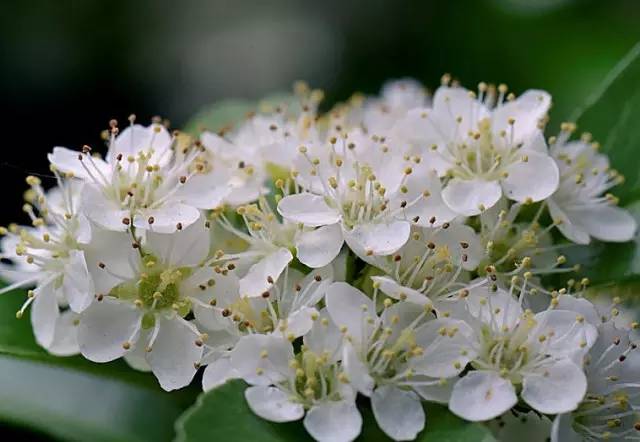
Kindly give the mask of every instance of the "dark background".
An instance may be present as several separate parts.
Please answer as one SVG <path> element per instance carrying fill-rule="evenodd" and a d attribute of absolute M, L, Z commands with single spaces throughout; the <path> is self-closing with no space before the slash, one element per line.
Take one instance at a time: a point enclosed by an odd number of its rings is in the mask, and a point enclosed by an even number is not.
<path fill-rule="evenodd" d="M 347 98 L 355 90 L 374 94 L 386 78 L 412 76 L 434 88 L 443 72 L 450 72 L 472 89 L 479 81 L 506 82 L 516 93 L 530 87 L 545 88 L 555 96 L 553 115 L 556 125 L 589 94 L 610 68 L 640 37 L 640 3 L 636 0 L 524 0 L 420 1 L 270 0 L 156 1 L 53 1 L 3 1 L 0 6 L 0 94 L 3 111 L 0 168 L 3 203 L 0 224 L 26 220 L 21 211 L 21 197 L 27 173 L 47 173 L 46 153 L 57 145 L 78 148 L 84 144 L 100 147 L 99 133 L 113 117 L 125 122 L 128 113 L 136 113 L 142 123 L 159 114 L 169 119 L 177 129 L 201 107 L 226 97 L 256 98 L 274 90 L 287 90 L 295 79 L 304 79 L 326 90 L 328 103 Z"/>

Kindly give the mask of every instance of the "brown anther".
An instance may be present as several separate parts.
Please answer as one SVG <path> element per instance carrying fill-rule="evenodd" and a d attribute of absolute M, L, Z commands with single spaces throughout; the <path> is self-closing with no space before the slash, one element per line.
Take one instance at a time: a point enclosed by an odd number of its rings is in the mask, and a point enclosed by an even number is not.
<path fill-rule="evenodd" d="M 125 217 L 122 219 L 122 223 L 125 225 L 130 225 L 131 220 L 127 217 Z"/>
<path fill-rule="evenodd" d="M 183 227 L 182 223 L 178 222 L 176 225 L 176 229 L 178 230 L 182 230 L 183 228 Z"/>
<path fill-rule="evenodd" d="M 103 269 L 107 266 L 102 262 L 99 262 L 98 265 L 99 268 Z"/>
<path fill-rule="evenodd" d="M 268 276 L 267 278 L 267 282 L 270 284 L 273 284 L 274 282 L 274 280 L 272 276 Z"/>
<path fill-rule="evenodd" d="M 150 216 L 148 219 L 148 224 L 151 225 L 155 222 L 155 220 L 153 216 Z"/>
<path fill-rule="evenodd" d="M 320 275 L 316 275 L 315 274 L 314 279 L 316 282 L 320 282 L 322 279 Z"/>
<path fill-rule="evenodd" d="M 270 297 L 270 292 L 266 291 L 264 292 L 263 292 L 261 296 L 262 296 L 262 298 L 266 299 Z"/>
<path fill-rule="evenodd" d="M 227 308 L 223 309 L 221 313 L 223 317 L 229 317 L 231 315 L 231 311 Z"/>
<path fill-rule="evenodd" d="M 186 176 L 181 176 L 179 179 L 180 183 L 183 184 L 186 182 L 187 178 Z"/>

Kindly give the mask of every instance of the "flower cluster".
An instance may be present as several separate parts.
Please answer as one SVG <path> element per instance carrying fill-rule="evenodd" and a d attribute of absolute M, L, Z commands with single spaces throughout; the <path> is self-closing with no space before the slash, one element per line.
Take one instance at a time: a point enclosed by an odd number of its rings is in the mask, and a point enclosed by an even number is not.
<path fill-rule="evenodd" d="M 248 406 L 260 417 L 279 423 L 302 419 L 307 432 L 318 441 L 353 441 L 361 432 L 362 418 L 355 398 L 366 397 L 381 430 L 395 440 L 413 440 L 424 428 L 428 402 L 446 404 L 453 413 L 469 421 L 508 420 L 510 416 L 556 418 L 547 428 L 554 441 L 640 438 L 640 361 L 631 330 L 638 325 L 616 322 L 618 306 L 597 307 L 583 297 L 589 283 L 561 253 L 563 248 L 592 241 L 630 241 L 637 224 L 608 191 L 622 180 L 588 134 L 572 140 L 575 125 L 564 123 L 560 135 L 546 139 L 543 133 L 552 99 L 546 91 L 530 90 L 517 97 L 503 85 L 479 84 L 476 92 L 461 88 L 446 76 L 432 97 L 414 80 L 387 83 L 379 97 L 356 97 L 324 113 L 317 111 L 323 93 L 299 84 L 293 101 L 265 107 L 217 133 L 204 130 L 196 136 L 170 131 L 157 120 L 145 128 L 132 118 L 124 130 L 113 120 L 105 133 L 106 153 L 103 157 L 87 145 L 76 151 L 56 146 L 48 157 L 57 185 L 45 191 L 39 178 L 28 176 L 25 210 L 32 225 L 3 227 L 1 276 L 11 282 L 3 291 L 19 287 L 30 288 L 18 318 L 29 308 L 36 341 L 54 355 L 77 354 L 99 363 L 124 358 L 134 369 L 152 371 L 164 390 L 182 389 L 202 367 L 202 387 L 208 391 L 236 377 L 245 381 Z M 552 289 L 549 282 L 565 275 L 564 288 Z"/>

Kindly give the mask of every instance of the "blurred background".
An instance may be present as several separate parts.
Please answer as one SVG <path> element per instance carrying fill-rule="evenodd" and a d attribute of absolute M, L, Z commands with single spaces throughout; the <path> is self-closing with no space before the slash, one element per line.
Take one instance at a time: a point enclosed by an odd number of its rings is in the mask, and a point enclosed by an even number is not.
<path fill-rule="evenodd" d="M 20 208 L 25 175 L 48 172 L 45 153 L 57 145 L 78 148 L 84 144 L 100 147 L 99 133 L 112 117 L 124 122 L 132 112 L 145 124 L 154 114 L 168 118 L 177 129 L 201 107 L 226 97 L 256 98 L 277 90 L 288 90 L 294 80 L 303 79 L 327 92 L 327 104 L 347 98 L 354 91 L 376 93 L 385 79 L 411 75 L 433 89 L 444 72 L 450 72 L 465 85 L 474 89 L 478 81 L 505 82 L 517 93 L 531 87 L 548 89 L 554 96 L 553 119 L 558 123 L 589 94 L 609 70 L 640 37 L 640 2 L 636 0 L 508 0 L 431 1 L 375 0 L 357 1 L 247 0 L 173 1 L 169 0 L 109 1 L 69 0 L 3 1 L 0 19 L 0 94 L 3 110 L 0 167 L 3 202 L 0 223 L 25 219 Z"/>

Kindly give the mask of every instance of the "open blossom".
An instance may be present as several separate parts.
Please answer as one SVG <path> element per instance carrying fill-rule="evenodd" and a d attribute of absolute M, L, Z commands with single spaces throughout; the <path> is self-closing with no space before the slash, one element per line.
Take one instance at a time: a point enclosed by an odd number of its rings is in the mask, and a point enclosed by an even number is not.
<path fill-rule="evenodd" d="M 166 391 L 188 385 L 198 368 L 203 351 L 203 342 L 207 338 L 186 317 L 191 310 L 192 304 L 207 296 L 203 292 L 212 291 L 216 281 L 216 273 L 212 267 L 202 265 L 209 254 L 209 236 L 204 222 L 201 218 L 188 227 L 173 234 L 147 232 L 144 239 L 133 239 L 126 233 L 104 231 L 100 234 L 87 252 L 87 257 L 95 283 L 97 298 L 81 315 L 78 330 L 79 348 L 85 357 L 96 362 L 106 362 L 123 356 L 135 367 L 144 367 L 146 362 Z"/>
<path fill-rule="evenodd" d="M 304 346 L 301 352 L 294 356 L 292 344 L 282 336 L 253 334 L 246 336 L 235 346 L 230 356 L 230 365 L 238 375 L 251 385 L 245 392 L 245 397 L 252 411 L 263 418 L 275 422 L 290 422 L 304 418 L 304 426 L 312 437 L 319 442 L 339 441 L 352 442 L 361 432 L 362 418 L 355 404 L 356 393 L 346 380 L 344 372 L 337 366 L 337 357 L 341 344 L 340 335 L 336 327 L 327 317 L 315 319 L 313 326 L 304 337 Z"/>
<path fill-rule="evenodd" d="M 336 282 L 327 289 L 326 301 L 329 315 L 345 336 L 343 356 L 343 365 L 347 379 L 362 394 L 371 398 L 373 412 L 379 425 L 384 432 L 395 440 L 412 440 L 425 426 L 425 416 L 421 403 L 421 396 L 428 400 L 446 402 L 446 380 L 457 376 L 474 356 L 472 349 L 466 346 L 467 338 L 462 336 L 471 332 L 470 328 L 462 321 L 451 319 L 436 319 L 427 321 L 431 308 L 407 304 L 397 304 L 386 308 L 381 317 L 377 315 L 374 302 L 357 289 L 345 283 Z"/>
<path fill-rule="evenodd" d="M 361 259 L 377 255 L 388 255 L 395 252 L 408 240 L 412 223 L 428 224 L 434 213 L 441 213 L 440 184 L 438 179 L 426 168 L 414 168 L 380 138 L 368 136 L 360 131 L 356 130 L 330 139 L 326 144 L 300 147 L 300 155 L 296 163 L 296 183 L 305 191 L 287 196 L 279 202 L 278 211 L 286 219 L 310 227 L 317 227 L 318 249 L 337 254 L 344 240 Z M 441 224 L 452 219 L 456 214 L 449 213 L 443 218 L 438 217 L 437 222 Z"/>
<path fill-rule="evenodd" d="M 370 98 L 365 101 L 362 111 L 362 124 L 372 133 L 381 136 L 385 135 L 393 126 L 411 110 L 417 108 L 423 108 L 429 104 L 429 97 L 423 85 L 413 79 L 407 78 L 403 79 L 390 81 L 384 84 L 379 97 Z"/>
<path fill-rule="evenodd" d="M 93 283 L 88 271 L 83 250 L 91 237 L 91 229 L 87 220 L 78 209 L 80 186 L 64 179 L 55 172 L 59 185 L 45 193 L 38 178 L 31 176 L 26 179 L 31 188 L 27 195 L 28 202 L 23 208 L 32 220 L 32 226 L 13 226 L 9 229 L 3 229 L 2 257 L 11 261 L 12 265 L 2 265 L 2 276 L 13 283 L 2 289 L 0 294 L 18 287 L 36 287 L 29 291 L 27 301 L 17 313 L 18 318 L 22 316 L 27 307 L 31 305 L 31 321 L 37 342 L 51 353 L 61 355 L 77 353 L 78 349 L 75 338 L 74 323 L 78 316 L 92 301 Z"/>
<path fill-rule="evenodd" d="M 411 146 L 410 152 L 449 179 L 441 195 L 449 208 L 465 216 L 476 215 L 496 204 L 502 195 L 519 202 L 544 200 L 558 188 L 559 173 L 557 166 L 547 151 L 547 146 L 539 127 L 550 106 L 551 98 L 545 91 L 529 90 L 515 100 L 503 102 L 505 89 L 501 88 L 497 103 L 492 107 L 495 96 L 481 83 L 479 96 L 463 88 L 443 86 L 434 93 L 433 108 L 414 109 L 393 129 L 391 138 L 405 142 Z"/>
<path fill-rule="evenodd" d="M 637 374 L 640 367 L 640 354 L 637 349 L 637 344 L 630 339 L 629 330 L 619 328 L 609 321 L 598 325 L 599 337 L 584 361 L 588 383 L 586 396 L 577 409 L 571 413 L 557 415 L 555 419 L 551 435 L 552 442 L 571 442 L 604 440 L 611 441 L 636 440 L 640 434 L 640 384 L 637 379 Z"/>
<path fill-rule="evenodd" d="M 571 310 L 551 309 L 535 314 L 528 310 L 524 311 L 511 294 L 498 288 L 494 292 L 490 288 L 482 287 L 470 291 L 464 304 L 464 313 L 460 314 L 474 330 L 470 344 L 477 355 L 470 361 L 475 370 L 468 373 L 454 386 L 449 406 L 452 412 L 470 421 L 485 421 L 501 415 L 516 405 L 520 398 L 533 409 L 545 414 L 564 413 L 576 409 L 586 393 L 586 379 L 582 367 L 573 361 L 593 345 L 597 335 L 597 329 L 586 320 L 584 316 Z"/>
<path fill-rule="evenodd" d="M 210 209 L 218 206 L 229 193 L 229 171 L 223 168 L 208 172 L 205 164 L 200 161 L 201 147 L 192 144 L 177 150 L 174 140 L 163 126 L 156 124 L 146 127 L 133 124 L 117 135 L 118 131 L 115 122 L 112 126 L 108 152 L 105 159 L 92 155 L 89 147 L 85 146 L 81 153 L 57 146 L 49 156 L 49 160 L 56 169 L 85 182 L 82 197 L 83 211 L 89 219 L 101 227 L 110 230 L 125 231 L 130 224 L 137 228 L 169 233 L 177 231 L 179 226 L 185 227 L 196 221 L 200 215 L 199 209 Z"/>
<path fill-rule="evenodd" d="M 589 137 L 576 141 L 568 141 L 573 126 L 569 125 L 551 147 L 551 152 L 558 165 L 560 172 L 560 184 L 558 189 L 547 201 L 552 218 L 557 222 L 557 226 L 564 236 L 577 244 L 588 244 L 591 238 L 613 242 L 624 242 L 633 238 L 638 224 L 628 211 L 616 206 L 617 199 L 607 191 L 623 181 L 622 177 L 610 167 L 608 158 L 597 151 L 598 144 L 590 142 Z"/>

